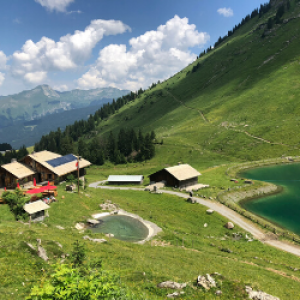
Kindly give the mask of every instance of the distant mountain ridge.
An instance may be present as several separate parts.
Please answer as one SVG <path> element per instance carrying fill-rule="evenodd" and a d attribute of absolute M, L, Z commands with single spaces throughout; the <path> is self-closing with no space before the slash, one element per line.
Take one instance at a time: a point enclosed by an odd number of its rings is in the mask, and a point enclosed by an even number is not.
<path fill-rule="evenodd" d="M 48 85 L 40 85 L 33 89 L 24 91 L 17 94 L 5 96 L 0 96 L 0 128 L 12 125 L 16 122 L 34 120 L 49 115 L 73 109 L 82 108 L 90 106 L 102 106 L 103 104 L 111 101 L 129 93 L 129 90 L 118 90 L 120 89 L 110 87 L 106 88 L 100 88 L 89 90 L 81 90 L 77 89 L 69 91 L 62 92 L 54 90 Z"/>

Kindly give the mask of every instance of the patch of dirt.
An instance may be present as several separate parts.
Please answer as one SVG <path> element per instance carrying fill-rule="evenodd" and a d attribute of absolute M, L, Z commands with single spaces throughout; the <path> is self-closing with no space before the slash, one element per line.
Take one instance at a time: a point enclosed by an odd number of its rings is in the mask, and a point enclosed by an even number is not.
<path fill-rule="evenodd" d="M 289 279 L 291 279 L 295 281 L 300 282 L 300 278 L 297 277 L 292 275 L 292 276 L 286 274 L 285 272 L 277 270 L 270 268 L 266 268 L 266 270 L 270 271 L 279 275 L 285 277 Z"/>
<path fill-rule="evenodd" d="M 151 246 L 157 246 L 164 247 L 171 246 L 170 242 L 163 241 L 157 240 L 152 240 L 151 242 Z"/>

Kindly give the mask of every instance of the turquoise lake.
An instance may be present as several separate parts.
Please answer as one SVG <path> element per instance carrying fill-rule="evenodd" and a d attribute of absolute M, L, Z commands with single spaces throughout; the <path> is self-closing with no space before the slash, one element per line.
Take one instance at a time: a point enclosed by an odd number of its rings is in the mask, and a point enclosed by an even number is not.
<path fill-rule="evenodd" d="M 144 240 L 148 236 L 149 232 L 148 228 L 144 224 L 138 220 L 134 218 L 128 216 L 120 215 L 114 216 L 107 216 L 99 219 L 100 223 L 90 229 L 95 233 L 103 233 L 105 234 L 112 233 L 116 239 L 132 242 L 136 242 Z"/>
<path fill-rule="evenodd" d="M 241 173 L 240 176 L 244 178 L 274 183 L 283 187 L 283 191 L 277 194 L 261 198 L 248 201 L 241 203 L 244 208 L 288 230 L 297 234 L 300 234 L 300 163 L 293 164 L 277 165 L 253 169 L 251 169 Z"/>

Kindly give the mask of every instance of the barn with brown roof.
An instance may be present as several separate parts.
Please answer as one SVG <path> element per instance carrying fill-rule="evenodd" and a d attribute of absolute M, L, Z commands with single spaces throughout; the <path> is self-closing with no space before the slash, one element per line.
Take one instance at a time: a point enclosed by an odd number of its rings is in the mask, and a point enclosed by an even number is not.
<path fill-rule="evenodd" d="M 167 168 L 165 168 L 149 176 L 150 180 L 150 182 L 156 182 L 165 181 L 167 186 L 169 186 L 183 188 L 190 186 L 195 185 L 198 183 L 198 176 L 202 175 L 198 172 L 198 171 L 187 164 L 184 164 L 180 165 Z"/>

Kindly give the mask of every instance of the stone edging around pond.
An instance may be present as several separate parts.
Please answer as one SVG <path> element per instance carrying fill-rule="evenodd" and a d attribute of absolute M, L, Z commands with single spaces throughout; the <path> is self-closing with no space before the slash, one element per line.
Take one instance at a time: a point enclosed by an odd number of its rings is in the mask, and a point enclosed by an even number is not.
<path fill-rule="evenodd" d="M 149 221 L 145 220 L 136 214 L 130 213 L 122 209 L 119 209 L 117 215 L 122 215 L 131 217 L 136 219 L 142 223 L 148 228 L 149 232 L 147 238 L 141 241 L 135 243 L 138 244 L 143 244 L 147 241 L 148 241 L 153 237 L 157 235 L 158 233 L 162 231 L 162 229 L 154 223 Z M 95 214 L 91 216 L 96 219 L 110 215 L 110 213 L 98 213 L 100 214 Z"/>

